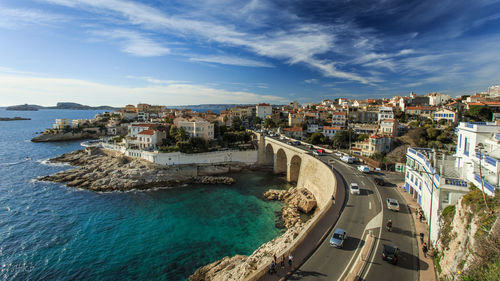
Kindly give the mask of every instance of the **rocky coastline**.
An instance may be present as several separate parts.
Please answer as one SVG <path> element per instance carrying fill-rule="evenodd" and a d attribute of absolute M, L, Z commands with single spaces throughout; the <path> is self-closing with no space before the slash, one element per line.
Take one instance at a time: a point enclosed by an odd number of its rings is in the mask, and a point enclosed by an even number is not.
<path fill-rule="evenodd" d="M 35 137 L 30 141 L 35 142 L 48 142 L 69 141 L 79 140 L 90 139 L 97 139 L 103 135 L 99 134 L 98 134 L 90 132 L 85 132 L 75 133 L 70 132 L 66 133 L 57 133 L 53 134 L 45 133 Z"/>
<path fill-rule="evenodd" d="M 287 204 L 282 209 L 282 219 L 287 230 L 284 234 L 264 244 L 255 251 L 249 256 L 239 255 L 224 258 L 202 267 L 197 270 L 189 277 L 189 281 L 212 281 L 225 280 L 230 281 L 245 280 L 255 273 L 257 269 L 268 266 L 273 256 L 286 251 L 293 243 L 306 226 L 300 217 L 300 213 L 309 213 L 315 210 L 317 204 L 316 200 L 311 192 L 305 188 L 299 188 L 295 187 L 288 190 L 270 190 L 264 193 L 264 197 L 269 200 L 278 200 L 283 201 Z"/>
<path fill-rule="evenodd" d="M 192 175 L 188 173 L 194 169 L 186 169 L 187 172 L 183 172 L 177 167 L 164 166 L 151 163 L 144 160 L 131 158 L 123 156 L 117 153 L 109 152 L 102 149 L 94 149 L 90 150 L 79 150 L 71 152 L 49 160 L 49 162 L 56 163 L 66 163 L 77 167 L 54 174 L 38 178 L 38 180 L 64 183 L 68 186 L 75 187 L 97 191 L 125 191 L 134 189 L 139 190 L 145 190 L 158 187 L 173 187 L 185 184 L 193 183 L 204 184 L 231 184 L 235 182 L 234 178 L 223 176 L 212 176 L 208 175 L 207 169 L 204 169 L 204 176 Z M 218 174 L 219 172 L 216 168 L 213 174 Z"/>
<path fill-rule="evenodd" d="M 8 117 L 0 117 L 0 121 L 14 121 L 27 120 L 31 120 L 31 118 L 15 117 L 12 118 Z"/>

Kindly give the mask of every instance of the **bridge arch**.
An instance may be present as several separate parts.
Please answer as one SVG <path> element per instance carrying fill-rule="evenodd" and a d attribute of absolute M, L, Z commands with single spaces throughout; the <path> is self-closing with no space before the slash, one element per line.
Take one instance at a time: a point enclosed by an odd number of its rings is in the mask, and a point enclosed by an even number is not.
<path fill-rule="evenodd" d="M 298 182 L 300 171 L 301 166 L 302 162 L 302 158 L 298 155 L 293 155 L 290 161 L 289 170 L 287 173 L 287 180 L 290 182 Z"/>
<path fill-rule="evenodd" d="M 286 173 L 287 171 L 287 166 L 288 166 L 287 156 L 284 150 L 285 149 L 279 148 L 277 151 L 274 166 L 274 172 L 277 173 Z"/>
<path fill-rule="evenodd" d="M 267 165 L 273 165 L 274 161 L 274 150 L 272 144 L 268 143 L 265 148 L 265 155 L 264 164 Z"/>

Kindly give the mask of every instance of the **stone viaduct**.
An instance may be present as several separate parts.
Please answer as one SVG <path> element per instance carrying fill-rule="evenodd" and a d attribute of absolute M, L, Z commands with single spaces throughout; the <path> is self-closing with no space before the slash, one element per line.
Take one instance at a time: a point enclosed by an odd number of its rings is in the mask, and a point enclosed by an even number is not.
<path fill-rule="evenodd" d="M 324 208 L 329 202 L 332 196 L 336 194 L 336 190 L 337 186 L 335 176 L 331 170 L 327 165 L 304 150 L 272 138 L 256 134 L 258 141 L 258 164 L 263 165 L 272 165 L 275 173 L 286 173 L 286 179 L 290 182 L 296 182 L 298 187 L 304 187 L 311 191 L 315 196 L 320 210 Z"/>

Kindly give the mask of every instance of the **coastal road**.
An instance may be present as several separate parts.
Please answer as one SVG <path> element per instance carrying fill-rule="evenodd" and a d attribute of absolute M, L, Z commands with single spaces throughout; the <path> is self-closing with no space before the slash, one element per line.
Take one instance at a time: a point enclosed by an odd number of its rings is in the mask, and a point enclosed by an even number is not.
<path fill-rule="evenodd" d="M 347 233 L 348 237 L 342 249 L 335 248 L 330 246 L 329 241 L 334 229 L 329 234 L 312 256 L 293 273 L 288 279 L 291 280 L 338 280 L 343 276 L 345 277 L 348 272 L 348 266 L 355 257 L 356 250 L 363 245 L 362 236 L 366 226 L 371 219 L 381 212 L 381 205 L 375 193 L 376 187 L 369 177 L 346 164 L 340 161 L 334 160 L 334 171 L 338 172 L 342 177 L 347 187 L 352 183 L 357 183 L 360 187 L 360 195 L 347 194 L 347 202 L 343 211 L 335 227 L 344 229 Z M 327 163 L 335 157 L 329 156 L 319 156 L 321 160 Z"/>

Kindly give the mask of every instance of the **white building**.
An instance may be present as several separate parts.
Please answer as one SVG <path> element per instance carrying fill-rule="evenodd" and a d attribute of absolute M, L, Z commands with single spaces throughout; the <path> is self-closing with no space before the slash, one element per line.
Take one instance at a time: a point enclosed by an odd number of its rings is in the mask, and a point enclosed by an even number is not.
<path fill-rule="evenodd" d="M 161 141 L 161 139 L 157 130 L 143 130 L 137 134 L 137 138 L 136 142 L 140 149 L 155 148 Z"/>
<path fill-rule="evenodd" d="M 337 126 L 332 127 L 328 126 L 324 126 L 323 129 L 323 135 L 331 139 L 336 133 L 342 129 L 341 127 Z"/>
<path fill-rule="evenodd" d="M 500 126 L 495 123 L 471 123 L 461 122 L 456 129 L 457 141 L 456 155 L 457 159 L 455 165 L 460 171 L 461 177 L 473 183 L 476 187 L 481 188 L 481 179 L 480 174 L 482 174 L 483 180 L 484 192 L 490 196 L 494 196 L 496 189 L 499 189 L 500 175 Z"/>
<path fill-rule="evenodd" d="M 456 123 L 458 119 L 457 114 L 457 113 L 451 110 L 446 109 L 442 109 L 433 113 L 433 120 L 436 121 L 445 120 L 449 122 Z"/>
<path fill-rule="evenodd" d="M 379 122 L 384 119 L 394 119 L 394 115 L 392 107 L 380 107 L 379 110 L 378 116 L 378 120 Z"/>
<path fill-rule="evenodd" d="M 210 140 L 214 139 L 214 124 L 202 119 L 193 119 L 189 120 L 182 118 L 176 118 L 173 123 L 179 128 L 183 128 L 188 133 L 190 137 L 200 137 L 206 140 Z"/>
<path fill-rule="evenodd" d="M 492 86 L 488 88 L 488 95 L 491 96 L 496 97 L 500 96 L 500 85 L 495 85 L 497 86 Z"/>
<path fill-rule="evenodd" d="M 453 156 L 440 155 L 427 148 L 408 148 L 407 152 L 405 170 L 405 182 L 402 187 L 414 197 L 422 209 L 428 225 L 430 229 L 430 238 L 433 245 L 439 239 L 440 231 L 440 215 L 446 206 L 456 204 L 464 194 L 469 193 L 468 184 L 465 180 L 461 179 L 459 172 L 452 167 L 455 160 Z"/>
<path fill-rule="evenodd" d="M 438 106 L 444 104 L 448 101 L 452 99 L 452 97 L 448 95 L 439 93 L 430 93 L 426 95 L 429 99 L 429 105 L 432 106 Z"/>
<path fill-rule="evenodd" d="M 321 129 L 321 126 L 317 124 L 308 124 L 307 127 L 307 133 L 311 134 L 317 132 Z"/>
<path fill-rule="evenodd" d="M 129 125 L 128 126 L 128 136 L 132 138 L 136 138 L 138 134 L 142 131 L 146 130 L 153 129 L 157 126 L 157 124 L 151 123 L 133 123 Z"/>
<path fill-rule="evenodd" d="M 71 127 L 71 122 L 67 119 L 63 118 L 65 119 L 56 119 L 54 125 L 53 123 L 53 128 L 56 129 L 62 129 L 66 128 Z"/>
<path fill-rule="evenodd" d="M 257 105 L 256 106 L 256 116 L 262 118 L 260 119 L 265 119 L 267 115 L 272 115 L 272 106 L 268 104 L 264 103 L 262 103 Z"/>

